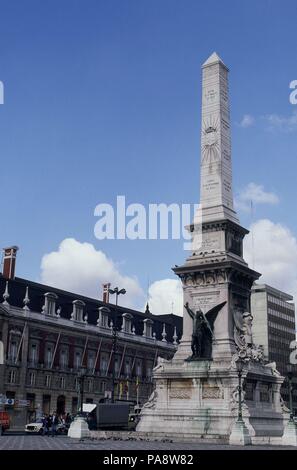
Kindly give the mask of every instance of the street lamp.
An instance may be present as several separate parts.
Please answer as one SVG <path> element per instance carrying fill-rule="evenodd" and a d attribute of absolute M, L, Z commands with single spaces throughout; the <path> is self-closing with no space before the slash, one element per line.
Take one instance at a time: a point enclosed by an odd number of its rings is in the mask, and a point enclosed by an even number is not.
<path fill-rule="evenodd" d="M 244 362 L 242 358 L 239 357 L 236 363 L 238 378 L 238 415 L 237 422 L 243 422 L 242 415 L 242 374 L 244 366 Z"/>
<path fill-rule="evenodd" d="M 112 330 L 112 356 L 113 360 L 112 375 L 112 383 L 111 398 L 111 402 L 114 403 L 115 387 L 115 358 L 117 343 L 117 330 L 116 319 L 117 315 L 115 314 L 114 316 Z M 109 289 L 109 293 L 112 295 L 116 294 L 116 307 L 118 304 L 118 299 L 119 295 L 123 295 L 127 294 L 125 289 L 120 289 L 117 287 L 113 289 Z"/>
<path fill-rule="evenodd" d="M 115 358 L 117 343 L 117 328 L 115 323 L 113 324 L 112 333 L 112 356 L 113 360 L 112 375 L 112 383 L 111 398 L 111 402 L 114 403 L 115 389 Z"/>
<path fill-rule="evenodd" d="M 71 423 L 68 432 L 68 437 L 81 439 L 90 437 L 90 432 L 88 426 L 87 420 L 83 416 L 83 406 L 84 386 L 84 382 L 86 375 L 86 368 L 82 366 L 77 375 L 78 383 L 78 390 L 80 397 L 80 401 L 78 410 L 79 410 L 73 421 Z"/>
<path fill-rule="evenodd" d="M 236 420 L 232 428 L 231 433 L 229 437 L 229 444 L 234 445 L 251 445 L 251 437 L 248 429 L 243 420 L 242 415 L 242 379 L 243 371 L 245 364 L 245 360 L 239 356 L 236 362 L 236 366 L 238 378 L 238 388 L 237 386 L 238 394 L 238 415 Z"/>
<path fill-rule="evenodd" d="M 109 293 L 112 295 L 116 294 L 116 307 L 118 304 L 118 296 L 122 294 L 122 295 L 126 294 L 126 290 L 124 289 L 120 289 L 120 291 L 118 287 L 117 287 L 113 289 L 108 289 Z"/>
<path fill-rule="evenodd" d="M 86 374 L 85 368 L 81 368 L 80 372 L 78 374 L 79 389 L 80 399 L 80 409 L 79 413 L 82 417 L 83 413 L 83 407 L 84 389 L 84 382 Z"/>
<path fill-rule="evenodd" d="M 293 403 L 293 399 L 292 395 L 293 389 L 292 381 L 293 375 L 293 368 L 292 364 L 288 364 L 287 367 L 287 374 L 289 385 L 289 398 L 290 416 L 290 422 L 294 422 Z"/>

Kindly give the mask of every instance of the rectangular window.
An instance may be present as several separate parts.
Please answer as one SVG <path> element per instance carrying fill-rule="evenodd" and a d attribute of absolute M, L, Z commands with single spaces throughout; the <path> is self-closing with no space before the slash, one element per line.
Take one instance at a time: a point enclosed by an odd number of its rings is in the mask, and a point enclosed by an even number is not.
<path fill-rule="evenodd" d="M 29 375 L 29 382 L 30 386 L 35 386 L 36 376 L 34 372 L 30 372 Z"/>
<path fill-rule="evenodd" d="M 53 351 L 52 347 L 49 346 L 48 348 L 47 346 L 45 358 L 46 367 L 51 367 L 53 356 Z"/>
<path fill-rule="evenodd" d="M 100 360 L 100 368 L 101 372 L 105 374 L 107 370 L 108 362 L 107 360 L 107 356 L 104 354 L 105 355 L 101 355 Z"/>
<path fill-rule="evenodd" d="M 12 369 L 12 370 L 9 371 L 8 380 L 9 383 L 11 384 L 15 384 L 16 382 L 16 371 Z"/>
<path fill-rule="evenodd" d="M 104 393 L 106 389 L 106 382 L 100 382 L 100 388 L 99 386 L 100 393 Z"/>
<path fill-rule="evenodd" d="M 67 351 L 64 349 L 62 349 L 60 355 L 60 367 L 65 369 L 67 366 Z"/>
<path fill-rule="evenodd" d="M 136 369 L 136 373 L 137 377 L 141 377 L 142 375 L 142 365 L 141 360 L 138 360 L 137 362 Z"/>
<path fill-rule="evenodd" d="M 17 342 L 13 340 L 14 341 L 10 341 L 9 354 L 9 360 L 13 362 L 17 361 L 16 360 L 17 352 Z"/>
<path fill-rule="evenodd" d="M 34 365 L 37 364 L 37 345 L 35 344 L 31 344 L 30 357 L 30 363 Z"/>
<path fill-rule="evenodd" d="M 88 352 L 87 366 L 88 370 L 93 370 L 94 366 L 95 359 L 95 355 L 94 352 Z"/>
<path fill-rule="evenodd" d="M 151 378 L 152 376 L 152 365 L 150 362 L 148 365 L 147 363 L 146 374 L 147 378 Z"/>
<path fill-rule="evenodd" d="M 76 352 L 75 355 L 74 362 L 74 366 L 76 369 L 80 369 L 81 367 L 81 354 L 80 352 Z"/>
<path fill-rule="evenodd" d="M 114 362 L 115 373 L 117 376 L 119 372 L 120 362 L 118 356 L 117 358 L 116 356 Z"/>
<path fill-rule="evenodd" d="M 108 328 L 108 315 L 103 315 L 102 318 L 102 326 L 106 328 Z"/>
<path fill-rule="evenodd" d="M 126 376 L 130 376 L 131 367 L 130 366 L 130 359 L 127 358 L 125 361 L 125 374 Z"/>
<path fill-rule="evenodd" d="M 50 388 L 51 384 L 51 377 L 50 375 L 46 375 L 45 378 L 45 387 Z"/>
<path fill-rule="evenodd" d="M 77 392 L 79 391 L 79 379 L 77 378 L 75 378 L 74 383 L 74 387 Z"/>
<path fill-rule="evenodd" d="M 88 379 L 87 384 L 87 388 L 88 392 L 92 392 L 93 390 L 93 381 L 92 379 Z"/>
<path fill-rule="evenodd" d="M 59 383 L 60 389 L 65 389 L 66 381 L 65 382 L 65 377 L 60 377 Z"/>

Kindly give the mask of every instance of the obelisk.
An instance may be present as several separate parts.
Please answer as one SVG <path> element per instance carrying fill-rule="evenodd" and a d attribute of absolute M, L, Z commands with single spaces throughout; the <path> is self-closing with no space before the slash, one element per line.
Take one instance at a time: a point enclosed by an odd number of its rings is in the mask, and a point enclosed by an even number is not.
<path fill-rule="evenodd" d="M 229 219 L 237 223 L 240 223 L 233 208 L 232 181 L 231 145 L 230 126 L 230 115 L 228 85 L 228 69 L 216 53 L 214 52 L 202 66 L 202 108 L 201 131 L 201 170 L 200 201 L 202 209 L 202 218 L 203 222 L 224 219 Z"/>

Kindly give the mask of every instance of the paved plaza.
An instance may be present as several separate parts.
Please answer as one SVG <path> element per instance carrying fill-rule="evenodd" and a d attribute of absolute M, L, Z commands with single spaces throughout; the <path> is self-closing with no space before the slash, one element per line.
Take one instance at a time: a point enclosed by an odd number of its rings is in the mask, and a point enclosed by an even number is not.
<path fill-rule="evenodd" d="M 244 446 L 246 447 L 214 444 L 199 443 L 169 442 L 138 440 L 129 440 L 109 439 L 103 440 L 87 439 L 81 440 L 71 439 L 66 436 L 51 437 L 35 435 L 8 435 L 0 436 L 0 450 L 94 450 L 98 451 L 111 450 L 123 451 L 128 450 L 144 450 L 179 451 L 202 450 L 229 450 L 233 449 L 246 450 L 255 450 L 259 449 L 266 450 L 275 450 L 294 449 L 293 447 L 275 446 Z"/>

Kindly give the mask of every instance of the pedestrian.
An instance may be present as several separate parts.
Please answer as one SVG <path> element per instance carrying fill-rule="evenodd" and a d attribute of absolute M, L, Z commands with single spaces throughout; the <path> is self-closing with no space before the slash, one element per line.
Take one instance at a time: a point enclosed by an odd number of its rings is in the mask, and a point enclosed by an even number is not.
<path fill-rule="evenodd" d="M 67 413 L 65 420 L 66 425 L 70 425 L 71 421 L 71 418 L 70 413 Z"/>
<path fill-rule="evenodd" d="M 55 436 L 57 432 L 57 427 L 59 423 L 59 420 L 57 415 L 55 411 L 52 416 L 51 425 L 51 431 L 52 437 L 56 437 Z"/>
<path fill-rule="evenodd" d="M 47 415 L 47 423 L 48 435 L 47 433 L 48 437 L 50 435 L 51 423 L 51 415 L 49 415 L 51 414 Z"/>
<path fill-rule="evenodd" d="M 49 431 L 48 426 L 48 416 L 46 415 L 42 418 L 43 428 L 43 435 L 47 435 Z"/>

